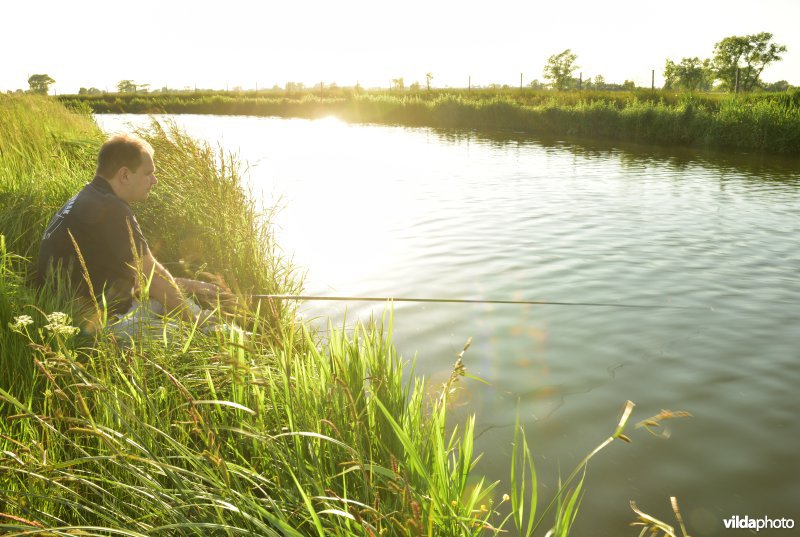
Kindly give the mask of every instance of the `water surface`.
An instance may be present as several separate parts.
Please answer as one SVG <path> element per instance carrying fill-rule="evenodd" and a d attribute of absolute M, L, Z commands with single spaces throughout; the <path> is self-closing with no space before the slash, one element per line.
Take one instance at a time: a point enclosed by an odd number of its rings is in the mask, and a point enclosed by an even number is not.
<path fill-rule="evenodd" d="M 436 383 L 444 380 L 468 336 L 474 340 L 464 359 L 470 372 L 488 381 L 489 387 L 467 379 L 462 385 L 456 417 L 478 413 L 477 451 L 486 453 L 478 471 L 503 481 L 497 495 L 508 492 L 509 450 L 517 408 L 533 445 L 546 496 L 561 466 L 564 474 L 614 429 L 619 409 L 628 398 L 636 402 L 636 422 L 666 409 L 690 411 L 695 417 L 670 423 L 668 440 L 631 430 L 632 444 L 615 443 L 592 462 L 576 535 L 634 535 L 629 499 L 656 516 L 670 517 L 669 496 L 678 496 L 692 535 L 724 535 L 723 518 L 739 515 L 800 518 L 798 387 L 800 378 L 800 161 L 793 159 L 543 140 L 506 133 L 493 135 L 342 123 L 334 119 L 316 120 L 205 116 L 172 116 L 188 133 L 235 152 L 249 164 L 249 181 L 269 205 L 279 198 L 285 207 L 277 219 L 279 243 L 306 272 L 308 294 L 506 299 L 686 306 L 692 310 L 601 307 L 397 304 L 394 309 L 395 342 L 403 357 L 417 357 L 417 370 Z M 308 303 L 305 315 L 343 319 L 344 304 Z M 382 314 L 383 305 L 349 303 L 347 320 Z M 98 116 L 107 130 L 119 130 L 125 122 L 145 123 L 143 116 Z"/>

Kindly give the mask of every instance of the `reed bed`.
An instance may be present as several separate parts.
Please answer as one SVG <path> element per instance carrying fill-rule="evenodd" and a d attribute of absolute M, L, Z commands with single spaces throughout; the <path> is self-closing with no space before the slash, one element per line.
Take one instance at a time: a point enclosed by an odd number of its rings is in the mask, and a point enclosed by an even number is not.
<path fill-rule="evenodd" d="M 64 96 L 60 99 L 69 106 L 90 107 L 95 113 L 148 113 L 245 115 L 314 118 L 333 115 L 349 121 L 482 130 L 510 130 L 532 134 L 620 140 L 784 154 L 800 154 L 800 91 L 741 95 L 676 93 L 662 90 L 557 92 L 537 90 L 442 90 L 407 92 L 368 92 L 338 89 L 304 93 L 262 92 L 216 92 Z"/>
<path fill-rule="evenodd" d="M 261 302 L 239 309 L 237 322 L 251 331 L 248 335 L 232 326 L 206 335 L 192 325 L 181 325 L 121 347 L 101 327 L 90 334 L 77 328 L 87 311 L 63 284 L 43 293 L 31 288 L 26 280 L 47 217 L 92 175 L 93 158 L 102 135 L 85 114 L 72 113 L 43 98 L 0 98 L 0 203 L 0 383 L 0 532 L 6 535 L 398 535 L 477 536 L 515 529 L 522 535 L 568 535 L 579 509 L 587 463 L 598 451 L 622 438 L 633 406 L 628 403 L 613 433 L 584 459 L 549 498 L 539 497 L 532 452 L 522 429 L 515 427 L 508 483 L 488 483 L 474 472 L 480 456 L 473 453 L 474 416 L 457 425 L 448 420 L 449 398 L 459 383 L 471 381 L 464 365 L 466 347 L 454 364 L 451 378 L 430 397 L 422 380 L 392 347 L 391 316 L 350 329 L 331 327 L 324 341 L 290 310 Z M 231 277 L 242 292 L 255 288 L 292 293 L 302 285 L 269 236 L 269 223 L 241 187 L 236 161 L 198 144 L 176 129 L 154 125 L 142 133 L 155 147 L 161 185 L 139 212 L 141 223 L 161 258 L 180 267 L 198 263 L 188 253 L 199 253 L 208 262 L 204 269 Z M 197 240 L 191 247 L 179 245 L 189 237 Z"/>

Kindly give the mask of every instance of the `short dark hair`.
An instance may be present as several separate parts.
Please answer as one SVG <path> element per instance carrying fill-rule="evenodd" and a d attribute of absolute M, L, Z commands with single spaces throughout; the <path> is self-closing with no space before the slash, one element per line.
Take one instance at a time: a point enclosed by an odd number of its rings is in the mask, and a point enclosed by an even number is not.
<path fill-rule="evenodd" d="M 102 145 L 98 155 L 96 174 L 106 179 L 111 179 L 122 167 L 126 167 L 135 172 L 141 166 L 144 153 L 153 155 L 153 148 L 148 142 L 136 136 L 125 134 L 111 136 Z"/>

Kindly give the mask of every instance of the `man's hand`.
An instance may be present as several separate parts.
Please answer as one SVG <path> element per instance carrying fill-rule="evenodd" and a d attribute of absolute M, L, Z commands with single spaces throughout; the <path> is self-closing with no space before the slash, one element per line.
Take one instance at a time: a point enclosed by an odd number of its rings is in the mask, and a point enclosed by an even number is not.
<path fill-rule="evenodd" d="M 153 256 L 149 250 L 142 258 L 145 278 L 152 274 L 149 292 L 151 298 L 155 299 L 163 305 L 166 311 L 179 311 L 182 318 L 190 322 L 197 321 L 219 323 L 219 319 L 208 312 L 203 312 L 202 308 L 216 309 L 219 305 L 235 312 L 238 301 L 237 297 L 219 285 L 202 281 L 182 278 L 174 278 Z M 197 299 L 199 306 L 190 299 L 190 295 Z"/>
<path fill-rule="evenodd" d="M 220 305 L 235 306 L 237 302 L 237 297 L 227 290 L 216 284 L 195 280 L 183 278 L 175 278 L 175 282 L 184 293 L 194 295 L 198 300 L 211 307 L 216 307 L 219 302 Z"/>

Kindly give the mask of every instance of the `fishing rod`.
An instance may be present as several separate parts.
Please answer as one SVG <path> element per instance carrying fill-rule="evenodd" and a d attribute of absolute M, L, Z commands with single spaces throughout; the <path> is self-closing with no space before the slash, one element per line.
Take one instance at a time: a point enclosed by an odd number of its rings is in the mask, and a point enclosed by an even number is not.
<path fill-rule="evenodd" d="M 285 294 L 253 294 L 246 297 L 250 300 L 256 300 L 263 299 L 293 301 L 320 301 L 343 302 L 398 302 L 431 303 L 476 304 L 523 305 L 579 306 L 590 307 L 606 307 L 636 309 L 665 309 L 688 310 L 704 310 L 704 308 L 689 306 L 638 304 L 586 302 L 548 301 L 526 300 L 497 300 L 463 299 L 392 297 L 337 296 L 301 295 Z M 708 307 L 713 311 L 714 307 Z"/>
<path fill-rule="evenodd" d="M 396 297 L 328 296 L 266 294 L 249 295 L 250 299 L 262 299 L 296 301 L 326 301 L 349 302 L 401 302 L 434 303 L 481 304 L 543 305 L 568 306 L 609 307 L 643 309 L 672 309 L 695 310 L 702 308 L 687 306 L 661 305 L 651 305 L 608 303 L 586 302 L 543 301 L 525 300 L 490 300 L 468 299 L 420 298 Z"/>

